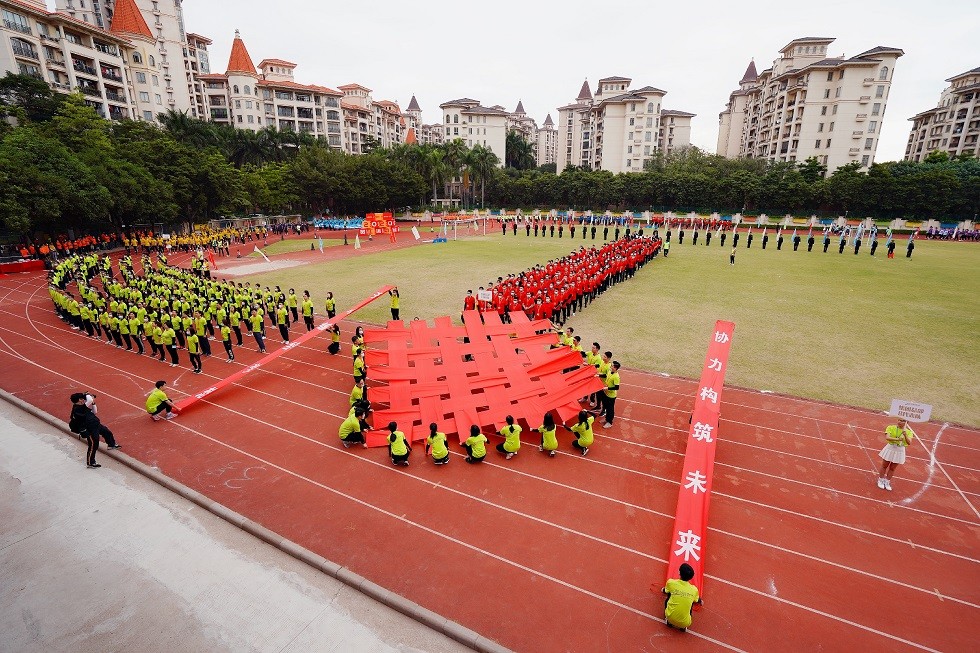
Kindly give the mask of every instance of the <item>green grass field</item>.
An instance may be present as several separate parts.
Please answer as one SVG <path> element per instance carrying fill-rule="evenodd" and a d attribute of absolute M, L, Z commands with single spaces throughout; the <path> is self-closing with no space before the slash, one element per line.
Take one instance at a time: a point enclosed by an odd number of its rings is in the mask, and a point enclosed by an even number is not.
<path fill-rule="evenodd" d="M 314 243 L 314 247 L 319 248 L 319 241 L 315 241 L 312 237 L 301 239 L 277 240 L 273 241 L 266 247 L 259 247 L 268 256 L 310 250 L 311 243 Z M 325 248 L 340 245 L 342 242 L 335 239 L 323 239 L 323 246 Z M 261 255 L 253 250 L 247 256 L 261 259 Z"/>
<path fill-rule="evenodd" d="M 569 322 L 587 343 L 596 340 L 623 362 L 627 384 L 629 367 L 697 378 L 715 319 L 733 320 L 737 327 L 727 379 L 728 384 L 887 410 L 893 397 L 934 404 L 933 418 L 980 426 L 980 383 L 976 379 L 980 277 L 980 244 L 918 241 L 912 260 L 906 259 L 903 238 L 891 262 L 881 246 L 873 259 L 864 246 L 860 254 L 818 251 L 793 251 L 789 239 L 778 252 L 773 238 L 765 251 L 758 236 L 747 251 L 743 234 L 735 267 L 728 264 L 729 247 L 720 247 L 717 237 L 709 247 L 675 243 L 668 259 L 655 259 L 631 280 L 608 292 Z M 330 289 L 341 307 L 347 306 L 387 283 L 399 285 L 403 320 L 459 314 L 466 289 L 476 289 L 488 281 L 568 253 L 584 241 L 493 234 L 439 245 L 431 244 L 249 277 L 248 281 L 310 290 L 322 312 L 322 299 Z M 387 301 L 379 300 L 356 315 L 360 319 L 381 324 L 389 318 Z"/>

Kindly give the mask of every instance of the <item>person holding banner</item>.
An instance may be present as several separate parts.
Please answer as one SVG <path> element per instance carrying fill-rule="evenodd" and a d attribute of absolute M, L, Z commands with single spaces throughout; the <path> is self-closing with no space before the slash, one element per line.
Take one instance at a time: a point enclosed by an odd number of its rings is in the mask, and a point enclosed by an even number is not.
<path fill-rule="evenodd" d="M 398 288 L 395 287 L 389 291 L 390 298 L 390 309 L 392 320 L 399 320 L 400 302 L 400 298 Z"/>
<path fill-rule="evenodd" d="M 694 604 L 703 605 L 697 588 L 689 582 L 695 575 L 692 567 L 686 563 L 682 563 L 679 568 L 680 579 L 668 579 L 662 591 L 667 597 L 665 601 L 665 619 L 668 626 L 684 631 L 691 625 L 693 608 Z"/>
<path fill-rule="evenodd" d="M 368 426 L 364 418 L 365 414 L 364 409 L 358 406 L 351 409 L 350 413 L 346 419 L 341 424 L 339 428 L 339 437 L 344 447 L 349 448 L 350 444 L 361 443 L 366 449 L 367 445 L 365 440 L 364 433 L 368 430 Z"/>
<path fill-rule="evenodd" d="M 541 443 L 539 447 L 539 452 L 548 452 L 549 457 L 555 457 L 558 449 L 557 428 L 551 413 L 544 414 L 542 426 L 536 429 L 541 435 Z"/>
<path fill-rule="evenodd" d="M 521 446 L 520 435 L 522 431 L 522 427 L 516 424 L 513 416 L 509 415 L 506 418 L 506 426 L 499 431 L 499 434 L 505 438 L 504 442 L 497 445 L 496 450 L 501 453 L 505 454 L 505 459 L 509 460 L 518 453 Z"/>
<path fill-rule="evenodd" d="M 154 421 L 159 421 L 163 419 L 172 419 L 176 417 L 176 413 L 173 404 L 163 389 L 166 384 L 165 380 L 158 380 L 155 384 L 155 388 L 147 397 L 145 405 L 148 414 L 152 417 Z M 165 416 L 160 414 L 165 412 Z"/>
<path fill-rule="evenodd" d="M 594 433 L 592 427 L 595 418 L 585 410 L 581 410 L 578 415 L 578 422 L 571 427 L 565 426 L 565 428 L 575 434 L 576 438 L 572 442 L 572 446 L 580 451 L 582 456 L 587 456 L 590 448 L 594 441 Z"/>
<path fill-rule="evenodd" d="M 450 459 L 450 453 L 447 444 L 447 438 L 446 434 L 438 431 L 438 425 L 434 422 L 429 424 L 430 432 L 425 442 L 425 449 L 427 453 L 431 453 L 434 465 L 441 465 L 448 464 Z"/>
<path fill-rule="evenodd" d="M 470 428 L 470 436 L 461 444 L 467 452 L 465 462 L 472 464 L 476 464 L 481 463 L 485 459 L 487 438 L 482 433 L 479 426 L 474 424 Z"/>
<path fill-rule="evenodd" d="M 388 424 L 389 435 L 387 439 L 389 444 L 389 452 L 392 464 L 398 466 L 409 466 L 408 459 L 411 453 L 411 446 L 403 432 L 398 430 L 396 422 L 393 421 Z"/>
<path fill-rule="evenodd" d="M 882 458 L 882 464 L 877 483 L 879 488 L 892 492 L 891 481 L 897 465 L 905 463 L 906 449 L 911 443 L 914 437 L 911 427 L 909 429 L 907 419 L 899 418 L 896 425 L 891 425 L 886 428 L 885 433 L 887 443 L 878 455 Z"/>
<path fill-rule="evenodd" d="M 606 428 L 612 427 L 615 414 L 615 404 L 620 384 L 620 377 L 619 373 L 620 365 L 620 361 L 613 361 L 604 380 L 606 387 L 601 396 L 602 405 L 600 416 L 604 416 L 606 421 L 603 426 Z M 607 352 L 607 359 L 611 354 Z"/>
<path fill-rule="evenodd" d="M 339 353 L 340 347 L 340 326 L 335 324 L 328 329 L 331 334 L 331 343 L 328 345 L 327 350 L 331 355 L 335 355 Z"/>

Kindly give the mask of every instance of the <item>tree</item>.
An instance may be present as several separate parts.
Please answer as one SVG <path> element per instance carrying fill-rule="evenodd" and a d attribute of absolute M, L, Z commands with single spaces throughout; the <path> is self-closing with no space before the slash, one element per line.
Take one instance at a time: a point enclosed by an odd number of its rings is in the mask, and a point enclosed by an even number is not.
<path fill-rule="evenodd" d="M 4 77 L 0 79 L 0 123 L 2 118 L 9 115 L 17 118 L 18 122 L 42 122 L 50 120 L 55 114 L 64 96 L 59 93 L 55 93 L 45 81 L 26 75 L 16 75 L 8 71 Z"/>
<path fill-rule="evenodd" d="M 812 184 L 823 178 L 827 170 L 827 166 L 819 162 L 816 156 L 810 156 L 803 162 L 798 164 L 799 170 L 805 182 Z"/>
<path fill-rule="evenodd" d="M 535 166 L 534 147 L 518 132 L 512 129 L 507 132 L 505 144 L 505 158 L 506 166 L 520 170 L 529 170 Z"/>
<path fill-rule="evenodd" d="M 499 163 L 499 157 L 491 150 L 481 145 L 476 145 L 468 154 L 467 159 L 467 163 L 472 174 L 474 181 L 479 181 L 481 189 L 481 208 L 484 208 L 485 196 L 485 188 L 486 182 L 493 174 Z"/>

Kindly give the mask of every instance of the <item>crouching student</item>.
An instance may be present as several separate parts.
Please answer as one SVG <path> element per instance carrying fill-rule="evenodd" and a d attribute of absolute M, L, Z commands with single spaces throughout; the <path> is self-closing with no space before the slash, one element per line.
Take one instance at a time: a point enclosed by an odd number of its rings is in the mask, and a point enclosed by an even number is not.
<path fill-rule="evenodd" d="M 504 459 L 509 460 L 515 456 L 519 451 L 521 445 L 520 436 L 523 428 L 519 425 L 515 424 L 515 418 L 509 414 L 506 418 L 506 426 L 499 431 L 499 434 L 505 438 L 504 442 L 497 445 L 496 450 L 506 455 Z"/>
<path fill-rule="evenodd" d="M 438 431 L 438 427 L 436 423 L 429 424 L 430 432 L 425 445 L 426 453 L 431 453 L 434 464 L 439 465 L 449 464 L 449 450 L 447 444 L 447 438 L 446 434 Z"/>
<path fill-rule="evenodd" d="M 365 433 L 369 428 L 364 418 L 366 414 L 362 406 L 354 406 L 351 410 L 348 416 L 340 426 L 339 431 L 339 436 L 342 443 L 345 448 L 349 448 L 350 445 L 359 443 L 366 447 Z"/>
<path fill-rule="evenodd" d="M 539 447 L 539 451 L 543 452 L 547 451 L 550 457 L 554 457 L 558 448 L 558 442 L 556 432 L 557 428 L 553 417 L 550 412 L 544 415 L 543 421 L 543 425 L 536 429 L 541 435 L 541 444 Z"/>
<path fill-rule="evenodd" d="M 389 431 L 388 441 L 389 443 L 389 452 L 392 464 L 398 466 L 409 466 L 409 458 L 411 451 L 411 447 L 404 433 L 398 430 L 396 422 L 390 422 L 387 427 Z"/>
<path fill-rule="evenodd" d="M 688 563 L 682 563 L 679 568 L 680 579 L 668 579 L 662 591 L 667 597 L 665 601 L 665 617 L 667 625 L 684 631 L 691 625 L 693 604 L 703 605 L 697 588 L 689 582 L 694 576 L 694 570 Z"/>
<path fill-rule="evenodd" d="M 470 436 L 464 441 L 463 446 L 468 453 L 464 461 L 471 464 L 482 463 L 486 456 L 486 445 L 488 441 L 485 435 L 483 435 L 478 425 L 471 425 L 470 430 Z"/>
<path fill-rule="evenodd" d="M 575 434 L 576 438 L 572 442 L 572 446 L 580 451 L 583 456 L 588 455 L 589 449 L 594 441 L 594 433 L 592 427 L 595 418 L 587 410 L 580 410 L 578 417 L 578 422 L 570 427 L 566 426 L 565 428 Z"/>

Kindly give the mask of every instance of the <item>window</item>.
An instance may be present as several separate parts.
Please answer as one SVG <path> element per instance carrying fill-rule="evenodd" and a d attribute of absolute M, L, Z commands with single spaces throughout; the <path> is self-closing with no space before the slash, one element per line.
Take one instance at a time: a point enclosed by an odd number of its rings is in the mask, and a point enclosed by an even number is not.
<path fill-rule="evenodd" d="M 252 115 L 248 115 L 247 117 L 247 121 L 249 124 L 253 124 L 254 122 L 254 116 Z"/>
<path fill-rule="evenodd" d="M 887 66 L 883 66 L 881 69 L 879 76 L 879 80 L 887 80 L 888 76 L 889 70 Z"/>
<path fill-rule="evenodd" d="M 253 101 L 251 100 L 246 100 L 245 103 L 246 109 L 253 109 Z"/>
<path fill-rule="evenodd" d="M 868 167 L 870 159 L 870 155 L 863 155 L 862 158 L 862 167 Z"/>
<path fill-rule="evenodd" d="M 869 150 L 872 149 L 874 142 L 874 138 L 867 138 L 865 142 L 865 150 Z"/>
<path fill-rule="evenodd" d="M 459 134 L 459 129 L 458 127 L 454 127 L 454 136 L 458 136 Z"/>
<path fill-rule="evenodd" d="M 835 123 L 834 122 L 830 122 L 828 131 L 833 132 Z"/>
<path fill-rule="evenodd" d="M 644 155 L 649 155 L 651 150 L 651 147 L 649 146 L 644 146 Z"/>
<path fill-rule="evenodd" d="M 137 64 L 142 64 L 142 57 L 140 53 L 136 52 L 134 52 L 132 56 L 133 62 Z M 144 74 L 144 78 L 145 80 L 145 76 Z"/>
<path fill-rule="evenodd" d="M 136 81 L 141 84 L 146 84 L 146 77 L 145 73 L 140 72 L 136 72 L 138 73 L 135 73 Z"/>
<path fill-rule="evenodd" d="M 821 140 L 819 139 L 818 138 L 815 142 L 815 149 L 819 149 L 821 146 Z"/>
<path fill-rule="evenodd" d="M 868 133 L 875 133 L 877 126 L 877 121 L 869 121 Z"/>
<path fill-rule="evenodd" d="M 832 115 L 836 115 L 837 114 L 838 106 L 835 104 L 833 107 L 832 111 Z"/>
<path fill-rule="evenodd" d="M 632 154 L 633 150 L 633 146 L 631 145 L 627 147 L 627 153 Z"/>
<path fill-rule="evenodd" d="M 151 121 L 153 120 L 153 115 L 152 111 L 145 111 L 144 110 L 143 115 L 144 120 Z"/>
<path fill-rule="evenodd" d="M 140 91 L 139 94 L 139 98 L 141 102 L 149 102 L 150 100 L 149 93 L 144 91 Z"/>
<path fill-rule="evenodd" d="M 649 102 L 647 106 L 647 112 L 649 113 L 653 113 L 654 111 L 654 104 L 653 102 Z"/>
<path fill-rule="evenodd" d="M 632 161 L 631 159 L 627 159 L 626 164 L 627 167 L 631 168 L 632 166 Z"/>
<path fill-rule="evenodd" d="M 824 128 L 824 123 L 820 123 L 819 122 L 817 131 L 819 132 L 823 132 Z"/>
<path fill-rule="evenodd" d="M 630 118 L 629 123 L 630 126 L 634 126 L 635 124 L 635 118 Z"/>
<path fill-rule="evenodd" d="M 827 111 L 827 106 L 825 105 L 821 107 L 821 116 L 826 115 Z"/>
<path fill-rule="evenodd" d="M 646 120 L 646 127 L 648 127 L 648 128 L 653 126 L 653 118 L 651 117 L 647 117 Z"/>
<path fill-rule="evenodd" d="M 235 100 L 235 108 L 237 109 L 241 109 L 241 101 L 239 100 Z"/>
<path fill-rule="evenodd" d="M 159 86 L 159 79 L 157 75 L 151 75 L 153 87 L 154 86 Z"/>
<path fill-rule="evenodd" d="M 644 133 L 644 141 L 647 142 L 651 142 L 652 138 L 652 132 L 648 131 Z"/>
<path fill-rule="evenodd" d="M 162 105 L 162 98 L 160 94 L 155 94 L 155 101 L 157 105 Z"/>
<path fill-rule="evenodd" d="M 826 148 L 830 149 L 832 140 L 831 139 L 827 139 L 826 144 Z"/>
<path fill-rule="evenodd" d="M 239 93 L 239 87 L 238 85 L 234 85 L 233 88 L 233 93 L 236 95 L 240 94 Z"/>
<path fill-rule="evenodd" d="M 830 95 L 830 89 L 825 89 L 824 92 L 824 99 L 829 99 Z"/>
<path fill-rule="evenodd" d="M 873 106 L 871 115 L 876 116 L 878 116 L 880 112 L 881 104 L 882 103 L 874 103 Z"/>
<path fill-rule="evenodd" d="M 636 110 L 636 103 L 631 103 L 630 106 L 630 110 L 631 112 L 635 112 Z"/>
<path fill-rule="evenodd" d="M 458 114 L 454 114 L 453 117 L 453 122 L 454 124 L 458 124 L 459 120 L 459 116 Z"/>
<path fill-rule="evenodd" d="M 151 67 L 155 67 L 155 59 L 153 55 L 149 55 L 148 61 L 149 59 L 149 64 Z"/>
<path fill-rule="evenodd" d="M 841 94 L 841 87 L 837 87 L 835 91 L 835 98 L 839 98 Z"/>
<path fill-rule="evenodd" d="M 838 79 L 841 80 L 844 78 L 844 70 L 841 70 L 839 73 Z"/>
<path fill-rule="evenodd" d="M 237 122 L 242 123 L 243 121 L 243 117 L 242 115 L 238 115 L 237 118 Z"/>
<path fill-rule="evenodd" d="M 31 34 L 32 32 L 27 19 L 19 14 L 3 9 L 2 14 L 3 22 L 4 26 L 10 29 L 18 31 L 25 34 Z"/>

